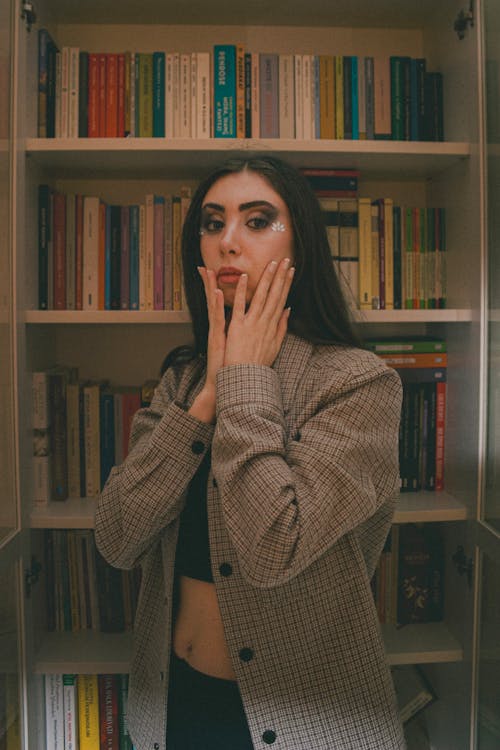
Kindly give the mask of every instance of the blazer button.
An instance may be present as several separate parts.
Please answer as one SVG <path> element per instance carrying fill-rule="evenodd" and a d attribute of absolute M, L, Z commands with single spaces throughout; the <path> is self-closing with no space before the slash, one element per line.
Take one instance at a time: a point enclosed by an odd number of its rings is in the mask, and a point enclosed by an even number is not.
<path fill-rule="evenodd" d="M 276 733 L 272 730 L 267 730 L 263 733 L 262 737 L 263 741 L 267 744 L 272 744 L 275 742 L 276 738 Z"/>
<path fill-rule="evenodd" d="M 254 655 L 254 651 L 250 648 L 249 647 L 245 647 L 240 650 L 239 655 L 240 659 L 244 662 L 249 662 L 253 659 Z"/>
<path fill-rule="evenodd" d="M 231 564 L 227 563 L 222 563 L 219 568 L 219 572 L 223 577 L 227 577 L 231 575 L 233 571 Z"/>
<path fill-rule="evenodd" d="M 155 750 L 159 750 L 160 747 L 159 743 L 154 743 L 153 747 L 154 749 Z"/>
<path fill-rule="evenodd" d="M 199 455 L 204 452 L 205 447 L 204 443 L 200 441 L 194 441 L 191 446 L 192 452 L 195 454 Z"/>

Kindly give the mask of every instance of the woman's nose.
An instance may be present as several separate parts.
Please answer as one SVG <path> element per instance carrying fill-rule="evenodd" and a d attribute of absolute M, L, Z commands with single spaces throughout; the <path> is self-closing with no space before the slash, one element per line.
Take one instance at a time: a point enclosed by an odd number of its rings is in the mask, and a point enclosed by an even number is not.
<path fill-rule="evenodd" d="M 239 232 L 236 224 L 227 224 L 224 229 L 220 237 L 220 247 L 221 253 L 239 254 L 240 248 Z"/>

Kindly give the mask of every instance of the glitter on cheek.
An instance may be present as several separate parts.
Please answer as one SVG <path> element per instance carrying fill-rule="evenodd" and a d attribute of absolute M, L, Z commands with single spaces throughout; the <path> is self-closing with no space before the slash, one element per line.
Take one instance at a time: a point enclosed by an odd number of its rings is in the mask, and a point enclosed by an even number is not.
<path fill-rule="evenodd" d="M 279 221 L 274 221 L 271 225 L 271 227 L 272 231 L 277 232 L 284 232 L 285 230 L 285 225 Z"/>

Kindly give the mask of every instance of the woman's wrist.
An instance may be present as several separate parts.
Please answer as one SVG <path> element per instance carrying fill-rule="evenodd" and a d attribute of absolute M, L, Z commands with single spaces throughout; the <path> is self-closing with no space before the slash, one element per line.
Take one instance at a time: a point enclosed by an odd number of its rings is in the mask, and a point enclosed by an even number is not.
<path fill-rule="evenodd" d="M 195 398 L 188 412 L 190 414 L 200 421 L 213 424 L 215 423 L 216 411 L 216 393 L 215 388 L 205 386 Z"/>

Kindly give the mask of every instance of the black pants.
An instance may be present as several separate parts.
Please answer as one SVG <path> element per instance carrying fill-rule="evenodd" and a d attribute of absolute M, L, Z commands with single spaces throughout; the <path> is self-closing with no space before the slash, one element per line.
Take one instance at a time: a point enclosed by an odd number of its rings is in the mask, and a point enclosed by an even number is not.
<path fill-rule="evenodd" d="M 190 667 L 186 661 L 179 658 L 172 651 L 170 671 L 166 744 L 168 750 L 254 750 L 237 684 L 235 681 L 208 676 Z"/>

